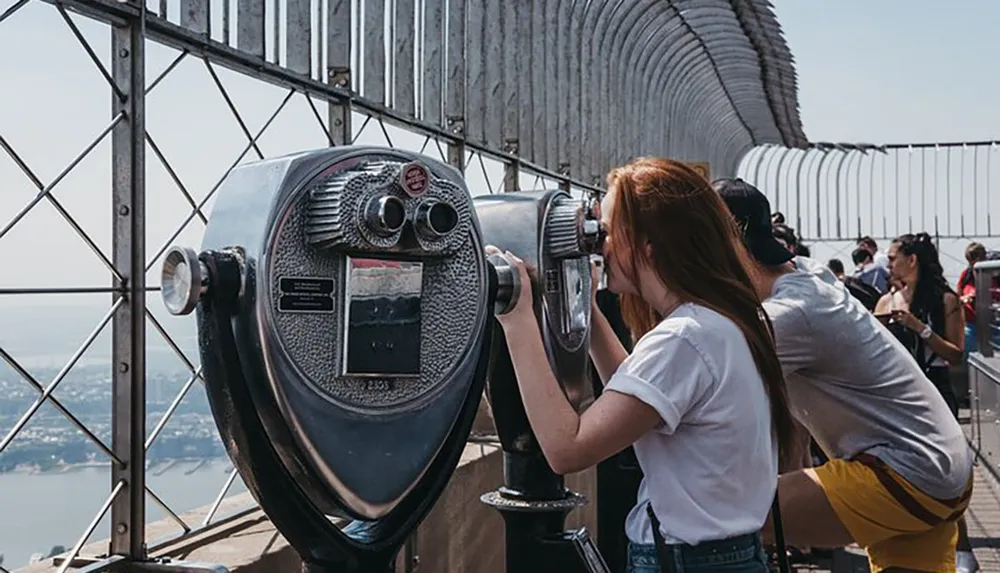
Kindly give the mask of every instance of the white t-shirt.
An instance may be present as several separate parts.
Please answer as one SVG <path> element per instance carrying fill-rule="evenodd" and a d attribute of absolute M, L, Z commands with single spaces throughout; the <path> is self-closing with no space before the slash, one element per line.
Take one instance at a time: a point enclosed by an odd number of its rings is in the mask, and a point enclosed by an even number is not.
<path fill-rule="evenodd" d="M 710 309 L 694 304 L 683 304 L 640 340 L 606 385 L 605 389 L 631 395 L 654 408 L 662 417 L 662 424 L 642 437 L 633 445 L 644 476 L 638 492 L 638 502 L 626 520 L 626 534 L 632 543 L 653 544 L 653 535 L 646 507 L 651 502 L 666 542 L 694 544 L 758 531 L 764 523 L 773 500 L 777 483 L 777 445 L 772 429 L 769 400 L 744 335 L 733 321 Z"/>

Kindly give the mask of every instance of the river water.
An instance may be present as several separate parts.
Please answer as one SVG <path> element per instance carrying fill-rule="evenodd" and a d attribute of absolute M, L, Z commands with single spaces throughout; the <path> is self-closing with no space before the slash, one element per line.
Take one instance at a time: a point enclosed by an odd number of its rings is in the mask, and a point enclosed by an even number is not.
<path fill-rule="evenodd" d="M 3 567 L 11 570 L 27 565 L 33 554 L 47 555 L 54 546 L 63 545 L 68 550 L 74 545 L 99 510 L 110 491 L 111 484 L 110 467 L 74 467 L 65 471 L 32 474 L 24 473 L 0 473 L 0 554 L 4 555 Z M 225 483 L 232 465 L 227 459 L 205 462 L 186 462 L 148 468 L 146 485 L 177 513 L 211 504 Z M 167 516 L 147 495 L 147 523 Z M 109 538 L 109 517 L 106 516 L 89 541 L 94 542 Z M 247 491 L 238 476 L 228 494 Z M 200 523 L 188 523 L 194 528 Z"/>

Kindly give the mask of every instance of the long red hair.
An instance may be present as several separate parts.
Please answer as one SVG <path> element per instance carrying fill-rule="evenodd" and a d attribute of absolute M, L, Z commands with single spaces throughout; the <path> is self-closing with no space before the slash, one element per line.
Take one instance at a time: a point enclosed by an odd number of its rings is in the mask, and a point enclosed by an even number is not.
<path fill-rule="evenodd" d="M 620 267 L 633 285 L 640 285 L 635 262 L 646 261 L 666 288 L 683 302 L 690 302 L 710 308 L 734 321 L 744 334 L 770 400 L 772 420 L 779 446 L 779 460 L 786 461 L 791 452 L 794 428 L 781 367 L 774 346 L 773 329 L 750 279 L 751 259 L 743 244 L 738 226 L 721 198 L 701 175 L 683 163 L 663 158 L 640 158 L 610 172 L 607 179 L 609 189 L 616 194 L 610 222 L 611 256 L 618 262 L 632 261 Z M 623 317 L 635 340 L 647 333 L 664 318 L 637 294 L 623 294 L 620 299 Z"/>

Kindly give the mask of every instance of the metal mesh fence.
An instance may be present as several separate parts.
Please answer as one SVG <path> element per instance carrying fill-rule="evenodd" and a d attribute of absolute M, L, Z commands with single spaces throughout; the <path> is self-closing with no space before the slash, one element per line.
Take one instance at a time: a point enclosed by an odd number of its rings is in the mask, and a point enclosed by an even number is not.
<path fill-rule="evenodd" d="M 0 521 L 0 565 L 10 568 L 69 551 L 61 569 L 86 563 L 79 555 L 112 554 L 140 560 L 159 544 L 244 511 L 253 504 L 222 448 L 204 395 L 193 320 L 168 315 L 158 297 L 161 257 L 171 244 L 198 244 L 221 181 L 238 164 L 310 148 L 358 143 L 394 146 L 422 152 L 463 169 L 474 194 L 561 187 L 578 195 L 598 191 L 603 172 L 637 154 L 657 154 L 710 163 L 717 176 L 731 173 L 744 152 L 757 143 L 804 144 L 794 102 L 794 75 L 770 9 L 762 2 L 640 2 L 626 11 L 620 3 L 462 0 L 187 0 L 30 2 L 18 0 L 0 4 L 0 76 L 0 266 L 0 460 L 0 515 L 19 517 Z"/>
<path fill-rule="evenodd" d="M 994 249 L 1000 248 L 1000 227 L 993 213 L 1000 204 L 1000 141 L 948 143 L 877 144 L 816 143 L 803 150 L 777 146 L 761 146 L 747 153 L 737 171 L 738 175 L 758 186 L 769 198 L 773 210 L 779 212 L 819 259 L 840 258 L 849 263 L 857 239 L 864 236 L 874 237 L 884 249 L 892 239 L 906 233 L 926 232 L 936 239 L 946 273 L 953 283 L 966 265 L 964 250 L 971 241 L 979 241 Z"/>

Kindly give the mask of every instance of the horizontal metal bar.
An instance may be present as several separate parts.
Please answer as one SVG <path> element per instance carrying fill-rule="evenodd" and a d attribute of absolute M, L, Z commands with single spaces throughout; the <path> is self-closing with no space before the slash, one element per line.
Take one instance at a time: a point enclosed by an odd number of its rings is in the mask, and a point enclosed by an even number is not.
<path fill-rule="evenodd" d="M 185 532 L 164 536 L 156 539 L 149 543 L 148 553 L 155 553 L 182 538 L 208 532 L 242 518 L 250 514 L 260 510 L 258 505 L 254 505 L 236 511 L 218 520 L 205 525 L 194 527 Z"/>
<path fill-rule="evenodd" d="M 123 288 L 107 287 L 27 287 L 23 288 L 0 288 L 0 295 L 60 294 L 92 294 L 115 293 L 123 294 L 128 290 Z M 162 288 L 158 286 L 147 286 L 145 292 L 159 292 Z"/>
<path fill-rule="evenodd" d="M 81 568 L 75 569 L 75 573 L 102 573 L 108 571 L 114 571 L 122 568 L 127 563 L 127 558 L 122 555 L 113 555 Z"/>
<path fill-rule="evenodd" d="M 966 147 L 978 147 L 1000 145 L 1000 140 L 986 140 L 982 141 L 962 142 L 942 142 L 920 143 L 906 143 L 886 144 L 881 147 L 888 149 L 906 149 L 943 148 Z"/>
<path fill-rule="evenodd" d="M 187 529 L 181 533 L 164 536 L 152 541 L 149 545 L 149 554 L 155 553 L 183 538 L 215 530 L 260 510 L 258 506 L 254 505 L 234 512 L 210 524 Z M 109 571 L 123 570 L 127 562 L 127 557 L 122 555 L 112 555 L 85 566 L 73 569 L 75 573 L 103 573 Z M 61 563 L 63 559 L 58 559 L 56 565 Z"/>
<path fill-rule="evenodd" d="M 876 144 L 872 143 L 840 142 L 812 142 L 808 144 L 809 149 L 831 150 L 835 149 L 843 151 L 858 149 L 864 151 L 874 151 L 885 152 L 889 150 L 932 149 L 979 147 L 985 147 L 1000 146 L 1000 140 L 981 140 L 981 141 L 947 142 L 891 143 Z M 769 144 L 763 144 L 755 148 L 765 148 L 780 149 L 781 145 Z"/>
<path fill-rule="evenodd" d="M 1000 385 L 1000 374 L 998 374 L 985 362 L 974 353 L 970 353 L 968 361 L 969 365 L 995 383 Z"/>
<path fill-rule="evenodd" d="M 973 267 L 975 271 L 980 272 L 996 271 L 1000 270 L 1000 260 L 990 260 L 988 261 L 981 261 L 976 263 Z"/>
<path fill-rule="evenodd" d="M 809 235 L 803 235 L 798 238 L 800 242 L 821 244 L 830 243 L 852 243 L 856 238 L 852 236 L 847 236 L 839 238 L 835 237 L 820 237 Z M 933 234 L 931 238 L 943 240 L 966 240 L 982 236 L 980 235 L 963 234 Z M 876 241 L 891 241 L 895 239 L 900 235 L 905 234 L 908 230 L 902 229 L 897 235 L 871 234 L 867 233 L 863 234 L 870 237 Z M 982 235 L 983 236 L 996 236 L 994 235 Z"/>

